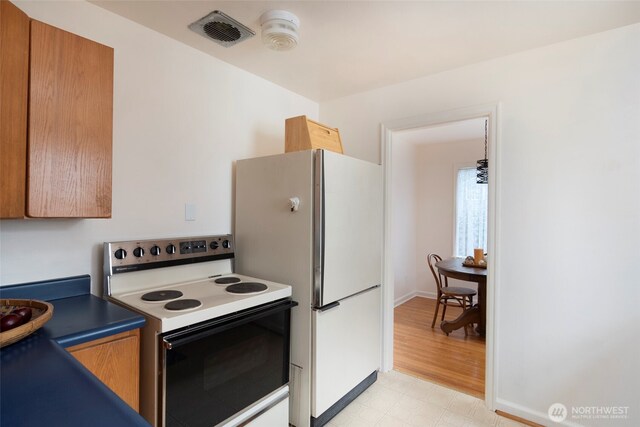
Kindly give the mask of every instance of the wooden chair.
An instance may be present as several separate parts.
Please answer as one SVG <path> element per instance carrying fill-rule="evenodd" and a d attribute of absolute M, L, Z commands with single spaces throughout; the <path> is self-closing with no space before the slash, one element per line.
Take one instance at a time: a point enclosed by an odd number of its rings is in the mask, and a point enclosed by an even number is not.
<path fill-rule="evenodd" d="M 434 328 L 440 305 L 443 304 L 443 310 L 441 320 L 444 320 L 447 306 L 451 304 L 455 301 L 455 305 L 460 307 L 464 310 L 473 306 L 473 298 L 477 292 L 471 289 L 463 287 L 452 287 L 448 286 L 448 278 L 440 273 L 435 264 L 443 259 L 438 254 L 428 254 L 427 259 L 429 267 L 434 277 L 437 287 L 437 299 L 436 308 L 431 327 Z M 465 327 L 465 335 L 467 333 Z"/>

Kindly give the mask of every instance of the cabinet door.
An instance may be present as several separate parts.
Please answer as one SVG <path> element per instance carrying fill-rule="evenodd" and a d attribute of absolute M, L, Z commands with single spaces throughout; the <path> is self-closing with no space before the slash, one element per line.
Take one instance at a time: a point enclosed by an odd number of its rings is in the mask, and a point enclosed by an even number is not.
<path fill-rule="evenodd" d="M 94 341 L 69 348 L 68 350 L 74 357 L 131 407 L 137 411 L 139 410 L 139 329 L 99 340 Z"/>
<path fill-rule="evenodd" d="M 23 218 L 25 211 L 25 184 L 26 150 L 28 71 L 29 57 L 29 19 L 26 14 L 8 1 L 0 1 L 0 218 Z"/>
<path fill-rule="evenodd" d="M 113 49 L 35 20 L 31 24 L 30 71 L 27 186 L 27 217 L 87 217 L 102 218 L 111 216 L 112 113 L 113 95 Z"/>

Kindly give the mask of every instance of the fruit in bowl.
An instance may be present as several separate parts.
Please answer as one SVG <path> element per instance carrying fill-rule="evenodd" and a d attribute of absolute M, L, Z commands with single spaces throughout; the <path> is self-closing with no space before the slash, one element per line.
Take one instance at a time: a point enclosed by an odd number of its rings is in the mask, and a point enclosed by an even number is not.
<path fill-rule="evenodd" d="M 23 318 L 17 314 L 13 313 L 10 313 L 3 316 L 0 320 L 0 331 L 4 332 L 5 331 L 12 329 L 23 324 Z"/>
<path fill-rule="evenodd" d="M 32 309 L 29 307 L 18 307 L 13 309 L 10 313 L 4 314 L 0 319 L 0 332 L 8 331 L 26 323 L 31 319 L 32 315 Z"/>
<path fill-rule="evenodd" d="M 23 324 L 31 320 L 32 314 L 32 309 L 29 307 L 19 307 L 13 310 L 12 309 L 12 313 L 16 314 L 22 317 L 23 321 L 22 322 Z"/>
<path fill-rule="evenodd" d="M 0 301 L 0 348 L 7 346 L 19 341 L 37 330 L 50 320 L 53 314 L 53 306 L 50 302 L 28 299 L 10 299 L 2 298 Z"/>

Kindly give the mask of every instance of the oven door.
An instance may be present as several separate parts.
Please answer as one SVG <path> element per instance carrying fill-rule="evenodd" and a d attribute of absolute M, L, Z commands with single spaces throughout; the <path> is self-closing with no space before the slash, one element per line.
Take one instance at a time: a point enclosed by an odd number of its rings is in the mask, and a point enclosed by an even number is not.
<path fill-rule="evenodd" d="M 266 304 L 165 334 L 162 338 L 162 387 L 159 418 L 165 426 L 211 427 L 233 418 L 247 408 L 288 383 L 289 377 L 290 311 L 297 303 L 288 299 Z"/>

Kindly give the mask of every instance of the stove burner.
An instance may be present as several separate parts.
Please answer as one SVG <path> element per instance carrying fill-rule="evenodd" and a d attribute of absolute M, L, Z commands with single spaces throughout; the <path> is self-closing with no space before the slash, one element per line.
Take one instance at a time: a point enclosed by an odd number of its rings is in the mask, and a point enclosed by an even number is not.
<path fill-rule="evenodd" d="M 181 299 L 179 300 L 172 301 L 164 305 L 164 308 L 168 310 L 177 311 L 190 309 L 197 308 L 203 304 L 198 300 L 192 299 Z"/>
<path fill-rule="evenodd" d="M 222 277 L 217 279 L 216 279 L 213 281 L 217 284 L 230 284 L 237 283 L 241 281 L 241 279 L 237 277 Z"/>
<path fill-rule="evenodd" d="M 184 296 L 182 292 L 175 290 L 161 290 L 159 291 L 155 291 L 143 294 L 141 298 L 142 300 L 152 302 L 157 302 L 170 300 L 180 298 L 178 297 Z"/>
<path fill-rule="evenodd" d="M 226 287 L 225 289 L 228 293 L 237 294 L 254 294 L 263 292 L 267 290 L 268 286 L 262 283 L 252 282 L 243 282 L 241 283 L 233 284 Z"/>

